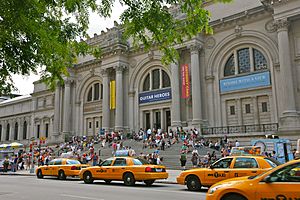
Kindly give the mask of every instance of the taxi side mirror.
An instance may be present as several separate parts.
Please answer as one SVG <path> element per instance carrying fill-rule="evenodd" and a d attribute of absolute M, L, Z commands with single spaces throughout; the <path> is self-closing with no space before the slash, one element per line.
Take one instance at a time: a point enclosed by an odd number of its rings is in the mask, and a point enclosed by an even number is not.
<path fill-rule="evenodd" d="M 271 182 L 271 177 L 270 176 L 266 176 L 263 180 L 263 182 L 267 183 L 271 183 L 272 181 Z"/>
<path fill-rule="evenodd" d="M 214 166 L 212 165 L 209 166 L 210 169 L 214 169 Z"/>

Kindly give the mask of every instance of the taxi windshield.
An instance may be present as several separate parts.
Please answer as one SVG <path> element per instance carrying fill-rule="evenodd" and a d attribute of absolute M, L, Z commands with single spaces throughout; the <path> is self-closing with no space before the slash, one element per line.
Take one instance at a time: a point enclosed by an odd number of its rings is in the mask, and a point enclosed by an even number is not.
<path fill-rule="evenodd" d="M 67 160 L 66 164 L 67 162 L 67 165 L 80 164 L 80 162 L 76 160 Z"/>

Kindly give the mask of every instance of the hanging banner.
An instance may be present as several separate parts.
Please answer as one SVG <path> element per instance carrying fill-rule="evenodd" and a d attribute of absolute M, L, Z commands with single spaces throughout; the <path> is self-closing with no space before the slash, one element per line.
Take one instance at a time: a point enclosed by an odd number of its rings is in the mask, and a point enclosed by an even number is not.
<path fill-rule="evenodd" d="M 190 86 L 189 73 L 189 69 L 188 64 L 185 64 L 181 66 L 181 73 L 182 89 L 182 98 L 184 98 L 185 99 L 190 97 Z"/>
<path fill-rule="evenodd" d="M 116 107 L 116 87 L 114 79 L 113 81 L 110 81 L 110 109 L 115 109 Z"/>

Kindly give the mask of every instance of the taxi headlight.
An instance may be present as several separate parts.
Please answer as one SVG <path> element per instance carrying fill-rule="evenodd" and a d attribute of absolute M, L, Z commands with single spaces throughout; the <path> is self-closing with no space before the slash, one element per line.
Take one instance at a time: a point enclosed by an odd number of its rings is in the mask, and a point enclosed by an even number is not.
<path fill-rule="evenodd" d="M 218 188 L 219 187 L 214 187 L 210 189 L 209 189 L 208 193 L 211 194 L 213 194 Z"/>

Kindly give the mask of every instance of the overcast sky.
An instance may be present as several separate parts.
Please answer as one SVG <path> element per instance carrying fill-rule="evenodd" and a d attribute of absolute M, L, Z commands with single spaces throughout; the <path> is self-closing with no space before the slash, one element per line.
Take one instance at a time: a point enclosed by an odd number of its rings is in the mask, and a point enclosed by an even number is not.
<path fill-rule="evenodd" d="M 95 33 L 100 34 L 102 30 L 106 31 L 106 28 L 112 28 L 114 25 L 114 21 L 120 22 L 119 17 L 124 9 L 125 8 L 122 8 L 120 4 L 116 4 L 113 9 L 111 18 L 107 19 L 101 18 L 95 13 L 91 13 L 90 20 L 90 27 L 88 31 L 88 33 L 92 38 L 94 34 Z M 37 75 L 32 74 L 31 76 L 27 77 L 22 77 L 21 75 L 17 75 L 13 76 L 13 78 L 15 85 L 18 89 L 19 91 L 15 93 L 17 94 L 26 95 L 32 93 L 33 91 L 33 82 L 39 80 L 39 76 Z"/>

